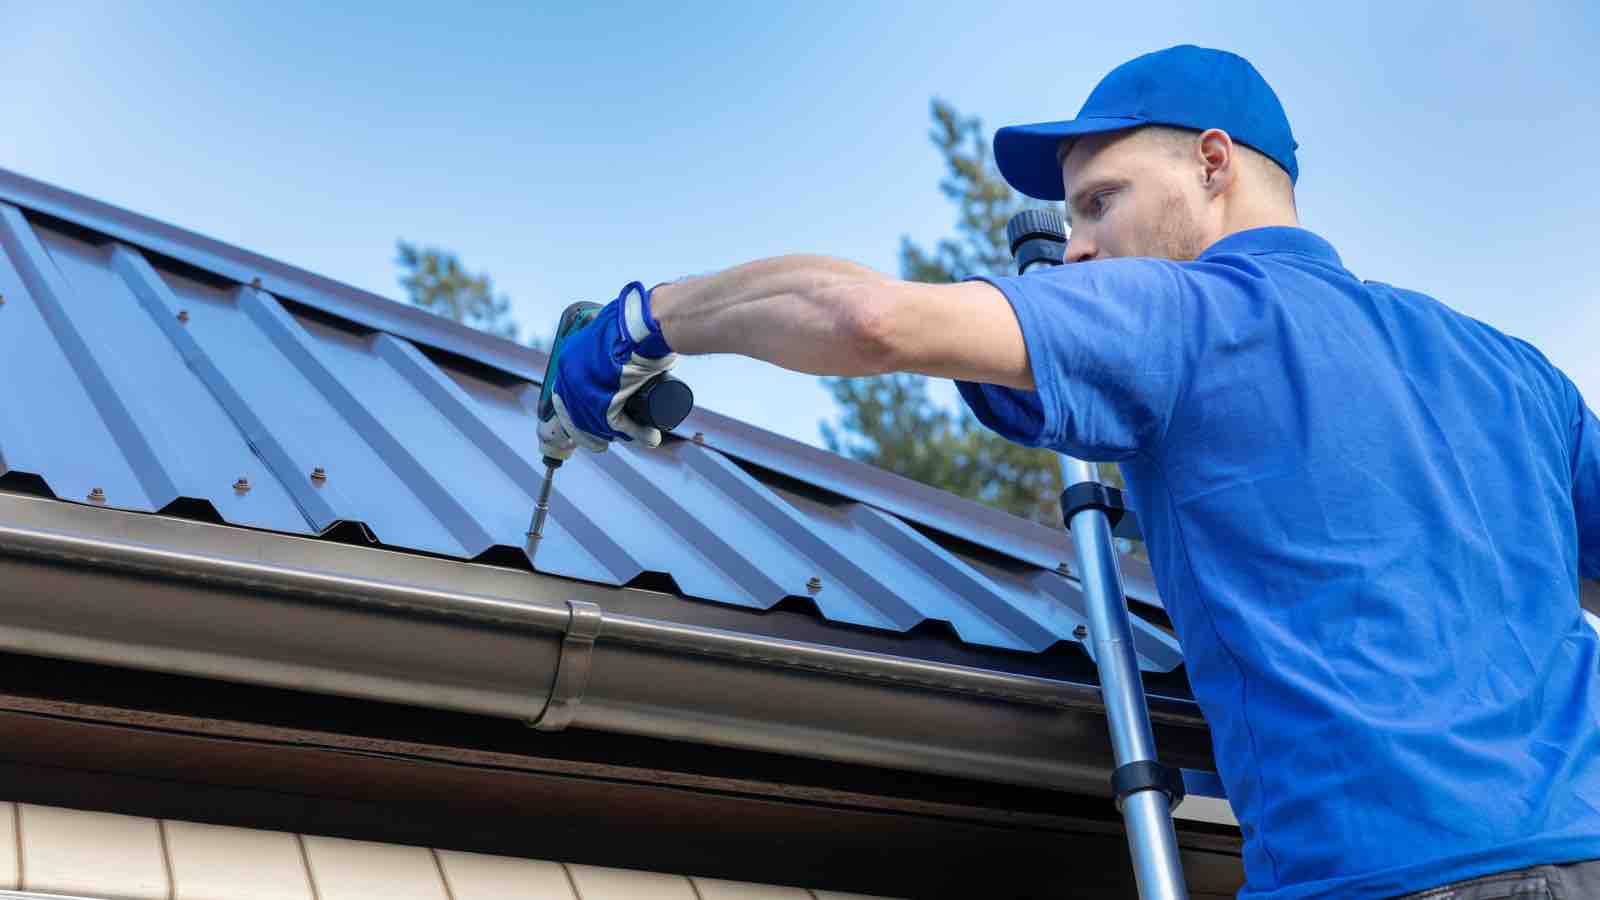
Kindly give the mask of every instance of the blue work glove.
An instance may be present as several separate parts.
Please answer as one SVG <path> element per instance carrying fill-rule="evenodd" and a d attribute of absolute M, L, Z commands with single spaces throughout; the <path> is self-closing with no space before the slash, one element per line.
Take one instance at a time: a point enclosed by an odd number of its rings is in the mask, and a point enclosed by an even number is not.
<path fill-rule="evenodd" d="M 557 415 L 538 429 L 543 454 L 560 460 L 569 457 L 576 446 L 603 452 L 614 439 L 637 440 L 653 448 L 663 440 L 659 429 L 638 423 L 622 411 L 625 403 L 646 381 L 676 364 L 677 356 L 668 345 L 650 311 L 650 292 L 638 281 L 627 284 L 616 299 L 605 305 L 590 323 L 564 340 L 558 359 L 552 401 Z"/>

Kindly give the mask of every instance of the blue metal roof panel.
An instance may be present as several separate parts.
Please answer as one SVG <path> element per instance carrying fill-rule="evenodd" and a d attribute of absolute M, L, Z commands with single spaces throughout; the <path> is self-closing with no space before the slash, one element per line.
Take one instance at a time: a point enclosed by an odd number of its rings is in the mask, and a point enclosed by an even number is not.
<path fill-rule="evenodd" d="M 295 477 L 298 470 L 287 445 L 269 430 L 256 411 L 227 378 L 192 331 L 206 332 L 219 319 L 204 316 L 192 327 L 193 314 L 142 255 L 124 245 L 111 245 L 111 266 L 117 271 L 149 316 L 181 356 L 185 364 L 225 412 L 244 441 L 273 473 L 274 479 L 259 479 L 266 487 L 281 486 L 305 525 L 319 533 L 332 525 L 337 517 L 313 480 Z M 300 525 L 285 514 L 274 527 L 280 530 L 298 530 Z M 177 407 L 186 411 L 206 405 L 195 397 Z M 242 494 L 236 508 L 228 507 L 234 515 L 243 514 Z"/>
<path fill-rule="evenodd" d="M 61 497 L 83 501 L 97 488 L 106 505 L 146 511 L 162 510 L 181 495 L 207 499 L 230 522 L 279 530 L 305 530 L 294 504 L 149 317 L 110 270 L 109 251 L 54 234 L 42 242 L 14 207 L 0 207 L 0 244 L 7 251 L 0 263 L 0 289 L 12 298 L 0 339 L 6 341 L 11 385 L 48 387 L 12 391 L 5 406 L 10 422 L 3 440 L 8 467 L 39 473 Z M 232 489 L 240 477 L 248 479 L 250 492 Z"/>
<path fill-rule="evenodd" d="M 263 289 L 362 326 L 479 361 L 502 372 L 530 380 L 540 378 L 546 359 L 544 353 L 230 245 L 0 168 L 0 199 L 151 251 L 239 284 L 259 280 Z M 695 410 L 680 431 L 705 433 L 705 444 L 733 457 L 866 502 L 908 520 L 952 534 L 968 536 L 987 547 L 1050 569 L 1073 555 L 1061 531 L 970 502 L 887 471 L 861 465 L 822 450 L 792 441 L 707 410 Z M 1162 605 L 1147 567 L 1131 559 L 1123 574 L 1129 595 L 1155 607 Z"/>
<path fill-rule="evenodd" d="M 790 597 L 808 597 L 828 621 L 899 633 L 938 620 L 969 644 L 1033 653 L 1073 640 L 1084 618 L 1075 584 L 1052 569 L 1038 567 L 1039 546 L 978 549 L 915 529 L 893 505 L 861 502 L 833 484 L 795 483 L 746 469 L 715 448 L 675 438 L 660 450 L 579 454 L 559 473 L 543 540 L 529 546 L 525 533 L 540 480 L 531 380 L 498 366 L 497 356 L 447 356 L 472 349 L 441 319 L 445 340 L 431 344 L 416 320 L 364 305 L 348 318 L 329 308 L 324 284 L 312 309 L 263 285 L 238 284 L 236 271 L 196 270 L 135 248 L 137 218 L 122 214 L 116 235 L 64 228 L 0 202 L 0 349 L 0 371 L 11 385 L 44 385 L 44 389 L 14 390 L 0 408 L 0 470 L 39 474 L 59 498 L 82 502 L 98 486 L 106 504 L 156 513 L 184 498 L 209 502 L 228 523 L 321 535 L 340 522 L 358 523 L 385 545 L 471 560 L 495 548 L 525 553 L 538 571 L 612 584 L 626 584 L 645 572 L 667 573 L 686 597 L 765 610 Z M 1173 638 L 1147 622 L 1135 621 L 1138 649 L 1146 669 L 1168 671 L 1180 662 Z M 945 529 L 955 529 L 961 500 L 938 503 Z M 164 254 L 183 249 L 168 227 L 157 243 Z M 980 528 L 966 538 L 981 546 L 992 530 Z M 187 261 L 216 255 L 208 244 Z"/>

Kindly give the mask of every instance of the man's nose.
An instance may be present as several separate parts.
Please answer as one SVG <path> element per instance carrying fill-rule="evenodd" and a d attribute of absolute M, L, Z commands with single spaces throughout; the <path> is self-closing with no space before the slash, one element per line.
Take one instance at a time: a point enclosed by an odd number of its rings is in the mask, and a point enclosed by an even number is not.
<path fill-rule="evenodd" d="M 1091 239 L 1075 231 L 1069 234 L 1069 239 L 1064 252 L 1064 262 L 1069 263 L 1081 262 L 1094 258 L 1097 252 L 1097 248 Z"/>

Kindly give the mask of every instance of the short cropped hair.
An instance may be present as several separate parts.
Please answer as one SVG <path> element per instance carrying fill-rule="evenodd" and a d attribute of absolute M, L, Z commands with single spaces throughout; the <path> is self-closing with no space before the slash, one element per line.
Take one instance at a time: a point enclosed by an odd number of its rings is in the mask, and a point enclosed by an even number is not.
<path fill-rule="evenodd" d="M 1294 196 L 1294 186 L 1286 170 L 1267 156 L 1244 144 L 1235 142 L 1234 146 L 1239 151 L 1238 158 L 1243 159 L 1245 167 L 1258 173 L 1268 185 L 1276 189 L 1293 202 Z M 1135 128 L 1141 138 L 1154 141 L 1175 155 L 1187 157 L 1192 150 L 1195 140 L 1202 132 L 1196 129 L 1162 125 L 1146 125 Z M 1058 166 L 1062 164 L 1074 143 L 1074 139 L 1069 138 L 1061 141 L 1057 149 Z"/>

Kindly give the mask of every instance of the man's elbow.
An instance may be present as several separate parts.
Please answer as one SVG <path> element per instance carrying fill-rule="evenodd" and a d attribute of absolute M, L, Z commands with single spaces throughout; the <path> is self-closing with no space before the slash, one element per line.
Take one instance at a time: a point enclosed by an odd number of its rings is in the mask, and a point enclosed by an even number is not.
<path fill-rule="evenodd" d="M 858 375 L 879 374 L 907 369 L 910 358 L 901 304 L 890 287 L 893 280 L 878 282 L 859 282 L 837 285 L 834 289 L 839 311 L 839 332 Z"/>

